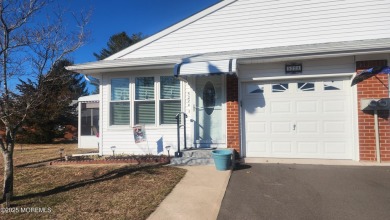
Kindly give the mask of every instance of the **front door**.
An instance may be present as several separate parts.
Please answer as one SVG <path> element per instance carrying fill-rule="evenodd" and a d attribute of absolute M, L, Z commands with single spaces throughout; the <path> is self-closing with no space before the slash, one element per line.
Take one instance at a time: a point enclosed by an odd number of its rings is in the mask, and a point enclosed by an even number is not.
<path fill-rule="evenodd" d="M 223 76 L 209 76 L 207 77 L 198 77 L 196 81 L 196 119 L 195 127 L 196 145 L 199 147 L 211 147 L 211 144 L 220 144 L 225 142 L 225 128 L 223 115 L 223 101 L 224 97 L 223 88 Z"/>

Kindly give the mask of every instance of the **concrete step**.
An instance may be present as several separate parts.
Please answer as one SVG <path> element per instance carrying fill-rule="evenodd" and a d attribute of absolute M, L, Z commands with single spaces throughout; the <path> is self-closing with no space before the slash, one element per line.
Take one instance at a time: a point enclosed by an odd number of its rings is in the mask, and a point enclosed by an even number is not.
<path fill-rule="evenodd" d="M 192 149 L 182 150 L 183 154 L 183 157 L 179 158 L 172 158 L 170 164 L 174 166 L 182 166 L 186 165 L 190 166 L 203 165 L 214 165 L 214 160 L 212 157 L 212 151 L 217 149 L 215 148 L 195 148 L 197 149 Z"/>
<path fill-rule="evenodd" d="M 188 157 L 203 158 L 212 158 L 212 150 L 216 150 L 214 149 L 190 149 L 186 150 L 183 150 L 183 157 L 190 158 Z"/>
<path fill-rule="evenodd" d="M 183 157 L 179 158 L 172 158 L 171 161 L 170 165 L 177 166 L 189 166 L 206 165 L 214 165 L 214 159 L 210 158 L 204 158 L 186 157 Z"/>

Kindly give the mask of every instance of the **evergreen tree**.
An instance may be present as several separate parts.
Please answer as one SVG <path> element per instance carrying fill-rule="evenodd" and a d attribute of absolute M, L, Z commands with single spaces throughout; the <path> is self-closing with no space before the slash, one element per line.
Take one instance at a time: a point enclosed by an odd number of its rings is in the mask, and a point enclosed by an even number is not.
<path fill-rule="evenodd" d="M 129 37 L 126 32 L 121 32 L 116 34 L 115 34 L 110 37 L 108 42 L 107 43 L 107 48 L 103 48 L 100 52 L 99 54 L 95 53 L 93 53 L 97 60 L 102 60 L 126 48 L 146 38 L 142 33 L 134 33 Z M 95 90 L 91 93 L 94 94 L 99 94 L 99 87 L 95 86 Z"/>
<path fill-rule="evenodd" d="M 15 97 L 22 103 L 30 98 L 30 94 L 35 94 L 40 88 L 46 102 L 43 102 L 28 114 L 20 136 L 19 135 L 18 142 L 35 143 L 46 143 L 51 142 L 53 138 L 63 135 L 62 131 L 65 125 L 70 125 L 77 126 L 77 117 L 76 110 L 77 104 L 71 105 L 73 100 L 77 100 L 80 96 L 87 95 L 86 83 L 81 75 L 70 72 L 65 69 L 65 66 L 69 66 L 73 64 L 67 60 L 60 60 L 54 67 L 51 72 L 45 80 L 38 80 L 38 82 L 26 81 L 19 80 L 22 82 L 17 87 L 20 93 L 20 94 Z"/>
<path fill-rule="evenodd" d="M 141 34 L 143 33 L 137 33 L 133 34 L 129 37 L 126 32 L 122 32 L 112 35 L 109 39 L 109 40 L 107 44 L 107 48 L 103 48 L 100 52 L 99 54 L 95 53 L 93 53 L 97 60 L 102 60 L 126 48 L 140 41 L 146 37 Z"/>

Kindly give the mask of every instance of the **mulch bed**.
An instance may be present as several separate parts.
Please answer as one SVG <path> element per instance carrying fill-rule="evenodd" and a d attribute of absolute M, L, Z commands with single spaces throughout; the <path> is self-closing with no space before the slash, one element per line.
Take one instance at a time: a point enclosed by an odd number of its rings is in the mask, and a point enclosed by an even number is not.
<path fill-rule="evenodd" d="M 49 164 L 52 165 L 66 165 L 87 164 L 133 164 L 137 165 L 142 164 L 169 164 L 170 162 L 170 158 L 165 156 L 140 156 L 118 157 L 111 157 L 95 159 L 93 158 L 83 156 L 81 157 L 68 157 L 68 160 L 62 159 L 50 162 Z"/>

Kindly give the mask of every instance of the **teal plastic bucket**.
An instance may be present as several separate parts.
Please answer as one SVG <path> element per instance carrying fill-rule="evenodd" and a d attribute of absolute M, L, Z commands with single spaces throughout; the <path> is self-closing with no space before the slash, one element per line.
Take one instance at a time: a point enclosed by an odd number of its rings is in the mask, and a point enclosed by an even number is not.
<path fill-rule="evenodd" d="M 212 155 L 214 159 L 215 165 L 217 170 L 222 171 L 228 170 L 230 168 L 231 164 L 231 159 L 232 151 L 230 150 L 213 150 L 212 153 Z"/>

